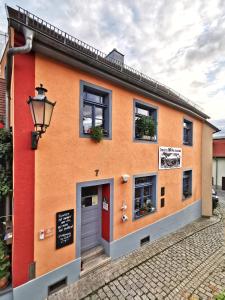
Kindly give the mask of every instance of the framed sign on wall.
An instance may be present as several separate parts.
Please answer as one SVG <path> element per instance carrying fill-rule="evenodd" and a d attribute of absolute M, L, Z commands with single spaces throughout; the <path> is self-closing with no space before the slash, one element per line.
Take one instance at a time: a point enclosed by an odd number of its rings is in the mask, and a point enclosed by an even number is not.
<path fill-rule="evenodd" d="M 69 210 L 56 213 L 56 249 L 59 249 L 63 247 L 73 243 L 74 237 L 74 209 L 70 210 Z"/>
<path fill-rule="evenodd" d="M 159 147 L 159 169 L 166 169 L 181 168 L 182 166 L 182 148 L 168 147 Z"/>

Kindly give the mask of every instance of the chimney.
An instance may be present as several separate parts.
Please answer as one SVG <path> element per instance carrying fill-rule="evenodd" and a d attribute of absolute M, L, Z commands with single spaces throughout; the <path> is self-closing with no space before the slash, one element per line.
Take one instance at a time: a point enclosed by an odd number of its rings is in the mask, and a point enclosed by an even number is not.
<path fill-rule="evenodd" d="M 118 64 L 124 64 L 124 55 L 118 51 L 118 50 L 114 48 L 106 57 L 107 58 L 114 59 L 118 61 Z"/>

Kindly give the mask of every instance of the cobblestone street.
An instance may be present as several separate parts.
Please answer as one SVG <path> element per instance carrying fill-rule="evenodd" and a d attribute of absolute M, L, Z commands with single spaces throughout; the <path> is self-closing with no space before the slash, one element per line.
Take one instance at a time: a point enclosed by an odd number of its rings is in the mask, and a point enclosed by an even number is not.
<path fill-rule="evenodd" d="M 225 193 L 220 192 L 220 207 L 211 219 L 201 219 L 191 224 L 176 232 L 147 245 L 125 257 L 110 264 L 72 285 L 48 298 L 52 300 L 67 299 L 135 299 L 139 300 L 143 299 L 202 299 L 213 299 L 213 296 L 225 288 L 224 232 L 224 225 L 223 214 L 225 214 Z"/>

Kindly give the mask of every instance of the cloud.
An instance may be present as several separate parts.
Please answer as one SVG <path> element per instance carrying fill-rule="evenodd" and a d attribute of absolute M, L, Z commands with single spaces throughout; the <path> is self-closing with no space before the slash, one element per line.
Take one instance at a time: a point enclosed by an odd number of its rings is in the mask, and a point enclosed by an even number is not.
<path fill-rule="evenodd" d="M 204 106 L 205 112 L 214 118 L 222 118 L 222 106 L 225 112 L 225 85 L 224 81 L 225 51 L 225 41 L 224 37 L 225 23 L 225 6 L 222 0 L 207 1 L 203 0 L 175 0 L 171 1 L 163 0 L 140 0 L 136 1 L 124 0 L 68 0 L 64 1 L 58 0 L 47 1 L 43 0 L 35 1 L 20 0 L 19 5 L 30 11 L 76 37 L 107 53 L 115 47 L 125 55 L 125 63 L 147 74 L 153 78 L 167 85 L 196 102 Z M 9 0 L 9 4 L 14 5 L 16 0 Z"/>

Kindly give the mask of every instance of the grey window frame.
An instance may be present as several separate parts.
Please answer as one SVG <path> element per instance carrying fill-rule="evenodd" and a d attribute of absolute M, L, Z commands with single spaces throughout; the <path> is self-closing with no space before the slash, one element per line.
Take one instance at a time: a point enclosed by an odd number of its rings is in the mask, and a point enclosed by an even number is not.
<path fill-rule="evenodd" d="M 133 202 L 132 215 L 133 221 L 136 221 L 153 214 L 156 212 L 157 212 L 157 173 L 146 173 L 148 174 L 144 174 L 134 175 L 133 178 Z M 150 212 L 138 218 L 135 217 L 135 187 L 136 187 L 135 183 L 135 179 L 143 177 L 152 177 L 152 183 L 153 181 L 152 188 L 153 186 L 152 191 L 153 202 L 155 209 L 153 212 Z M 144 188 L 144 185 L 143 186 Z"/>
<path fill-rule="evenodd" d="M 79 129 L 80 137 L 85 138 L 90 138 L 90 134 L 87 134 L 83 132 L 83 106 L 85 101 L 84 100 L 84 94 L 85 88 L 93 91 L 103 96 L 106 103 L 106 113 L 104 121 L 106 124 L 106 128 L 104 128 L 108 131 L 108 135 L 104 135 L 103 139 L 112 139 L 112 91 L 103 87 L 94 84 L 81 80 L 80 83 L 80 104 Z M 97 102 L 95 106 L 98 106 Z M 93 104 L 94 106 L 94 101 Z"/>
<path fill-rule="evenodd" d="M 192 169 L 186 169 L 188 170 L 184 170 L 182 174 L 182 200 L 186 200 L 192 197 L 193 193 L 192 189 L 193 185 L 193 173 Z M 190 187 L 189 188 L 190 192 L 185 198 L 184 193 L 184 176 L 189 176 L 190 183 Z M 188 173 L 190 174 L 187 174 Z"/>
<path fill-rule="evenodd" d="M 183 145 L 189 146 L 193 146 L 193 123 L 192 121 L 187 119 L 188 118 L 184 118 L 183 121 L 183 128 L 182 126 L 183 130 Z M 187 141 L 185 141 L 185 136 L 184 132 L 185 130 L 184 123 L 188 124 L 186 125 L 191 125 L 191 128 L 189 129 L 190 131 L 190 136 L 189 136 Z"/>
<path fill-rule="evenodd" d="M 133 104 L 133 140 L 134 142 L 143 143 L 153 143 L 157 144 L 158 142 L 158 107 L 141 100 L 137 99 L 134 99 Z M 155 111 L 156 112 L 154 112 L 156 116 L 154 122 L 155 120 L 155 133 L 156 139 L 152 141 L 153 140 L 141 139 L 136 138 L 135 123 L 136 109 L 136 105 L 140 105 L 141 106 L 146 107 L 146 109 L 151 109 Z"/>

